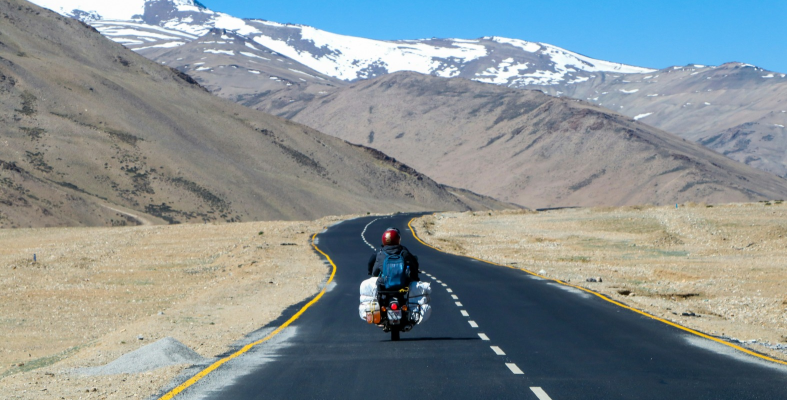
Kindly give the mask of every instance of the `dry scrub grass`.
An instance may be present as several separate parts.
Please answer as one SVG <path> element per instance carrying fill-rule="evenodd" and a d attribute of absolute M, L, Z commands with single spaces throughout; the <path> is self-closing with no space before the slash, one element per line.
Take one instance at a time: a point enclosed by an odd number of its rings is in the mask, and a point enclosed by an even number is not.
<path fill-rule="evenodd" d="M 82 228 L 0 231 L 0 335 L 3 339 L 0 355 L 0 397 L 15 399 L 105 399 L 150 396 L 179 373 L 185 366 L 167 367 L 152 372 L 101 377 L 81 377 L 71 374 L 72 368 L 103 365 L 128 352 L 167 336 L 176 338 L 205 357 L 213 357 L 226 351 L 229 345 L 278 317 L 284 309 L 315 294 L 326 277 L 326 267 L 310 246 L 311 235 L 339 218 L 333 217 L 311 222 L 263 222 L 216 225 L 188 225 L 123 228 Z"/>
<path fill-rule="evenodd" d="M 445 250 L 523 268 L 594 290 L 661 317 L 714 335 L 746 341 L 745 347 L 787 360 L 787 205 L 779 201 L 716 206 L 688 204 L 679 207 L 636 207 L 558 210 L 546 212 L 518 211 L 483 213 L 447 213 L 421 218 L 415 226 L 425 240 Z M 587 278 L 602 278 L 602 283 L 587 282 Z M 692 313 L 700 316 L 683 316 Z"/>

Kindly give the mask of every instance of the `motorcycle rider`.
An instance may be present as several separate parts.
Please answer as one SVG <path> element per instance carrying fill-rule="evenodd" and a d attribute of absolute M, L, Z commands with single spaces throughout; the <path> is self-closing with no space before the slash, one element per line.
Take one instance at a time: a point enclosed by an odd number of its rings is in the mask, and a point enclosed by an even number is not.
<path fill-rule="evenodd" d="M 371 256 L 368 262 L 368 271 L 369 275 L 377 277 L 381 274 L 384 261 L 387 254 L 397 254 L 402 256 L 406 267 L 409 267 L 409 282 L 420 281 L 419 275 L 419 266 L 417 257 L 412 254 L 408 249 L 400 244 L 401 238 L 399 230 L 395 228 L 387 228 L 383 234 L 382 239 L 382 248 Z"/>

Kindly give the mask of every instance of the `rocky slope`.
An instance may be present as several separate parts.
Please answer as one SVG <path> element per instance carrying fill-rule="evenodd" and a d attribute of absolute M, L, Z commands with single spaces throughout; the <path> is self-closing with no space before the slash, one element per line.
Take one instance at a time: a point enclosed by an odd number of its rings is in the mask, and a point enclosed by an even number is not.
<path fill-rule="evenodd" d="M 711 203 L 787 197 L 787 181 L 731 160 L 694 143 L 591 104 L 573 99 L 551 97 L 540 92 L 506 88 L 460 79 L 445 79 L 412 73 L 398 73 L 356 83 L 313 102 L 303 110 L 285 109 L 295 120 L 352 142 L 374 147 L 448 184 L 464 186 L 474 191 L 531 207 L 615 205 L 652 203 L 671 204 L 690 201 Z"/>
<path fill-rule="evenodd" d="M 547 93 L 584 99 L 690 140 L 698 142 L 736 160 L 783 177 L 787 176 L 787 89 L 787 74 L 775 73 L 747 64 L 729 63 L 716 67 L 693 65 L 682 67 L 673 67 L 646 74 L 610 75 L 594 78 L 580 84 L 563 87 L 539 86 Z"/>
<path fill-rule="evenodd" d="M 309 219 L 328 214 L 374 211 L 441 209 L 462 209 L 470 207 L 444 187 L 405 166 L 300 125 L 216 98 L 185 74 L 153 62 L 105 38 L 88 26 L 20 0 L 0 1 L 0 99 L 0 227 L 76 225 L 117 225 L 146 223 L 228 221 L 275 219 Z"/>

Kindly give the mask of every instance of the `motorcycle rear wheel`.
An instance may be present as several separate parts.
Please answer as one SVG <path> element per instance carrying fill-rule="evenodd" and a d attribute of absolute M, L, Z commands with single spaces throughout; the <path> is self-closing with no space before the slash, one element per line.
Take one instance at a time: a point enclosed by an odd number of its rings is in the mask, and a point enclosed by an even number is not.
<path fill-rule="evenodd" d="M 397 327 L 392 327 L 391 332 L 391 341 L 399 341 L 400 339 L 400 329 Z"/>

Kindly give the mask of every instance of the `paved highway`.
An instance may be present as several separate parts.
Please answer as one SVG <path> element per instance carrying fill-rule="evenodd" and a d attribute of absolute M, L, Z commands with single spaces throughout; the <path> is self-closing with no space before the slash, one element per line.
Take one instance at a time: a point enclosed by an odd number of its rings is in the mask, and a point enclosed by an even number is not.
<path fill-rule="evenodd" d="M 475 398 L 553 400 L 584 399 L 787 399 L 787 368 L 739 352 L 626 309 L 592 295 L 514 270 L 444 253 L 420 244 L 407 229 L 408 214 L 378 219 L 369 217 L 344 222 L 317 236 L 317 246 L 331 258 L 337 267 L 335 286 L 289 326 L 297 332 L 264 363 L 246 363 L 245 375 L 212 392 L 200 381 L 184 391 L 182 395 L 216 399 L 365 399 L 381 397 L 410 398 Z M 432 282 L 432 319 L 402 335 L 402 341 L 390 342 L 390 335 L 358 318 L 358 284 L 368 277 L 365 264 L 372 250 L 361 235 L 366 228 L 365 240 L 375 245 L 386 227 L 397 226 L 403 233 L 403 244 L 418 256 L 423 270 L 422 280 Z M 237 359 L 266 351 L 264 343 Z M 230 362 L 216 370 L 232 367 Z"/>

